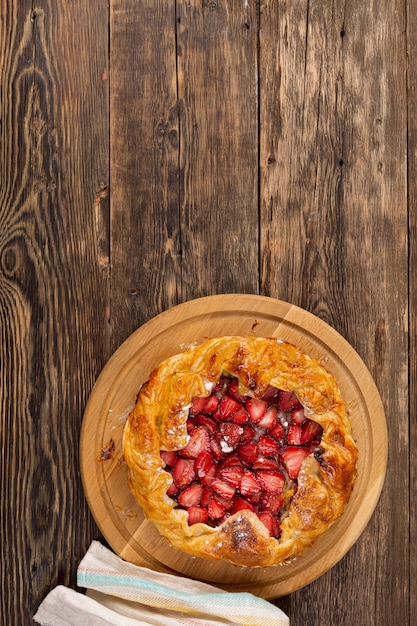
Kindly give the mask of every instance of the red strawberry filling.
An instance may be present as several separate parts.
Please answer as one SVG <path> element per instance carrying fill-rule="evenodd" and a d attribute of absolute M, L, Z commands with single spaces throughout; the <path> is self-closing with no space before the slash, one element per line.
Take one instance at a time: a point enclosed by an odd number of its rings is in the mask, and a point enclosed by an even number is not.
<path fill-rule="evenodd" d="M 317 457 L 322 451 L 320 444 L 323 430 L 319 424 L 308 418 L 295 393 L 281 390 L 269 385 L 261 398 L 240 394 L 238 378 L 223 375 L 208 397 L 196 397 L 192 399 L 187 421 L 188 443 L 179 451 L 161 451 L 161 457 L 173 479 L 167 493 L 176 503 L 178 507 L 188 511 L 188 524 L 203 523 L 217 527 L 229 516 L 246 509 L 255 512 L 273 537 L 280 537 L 280 521 L 287 511 L 292 496 L 297 488 L 297 478 L 304 459 L 313 452 Z"/>

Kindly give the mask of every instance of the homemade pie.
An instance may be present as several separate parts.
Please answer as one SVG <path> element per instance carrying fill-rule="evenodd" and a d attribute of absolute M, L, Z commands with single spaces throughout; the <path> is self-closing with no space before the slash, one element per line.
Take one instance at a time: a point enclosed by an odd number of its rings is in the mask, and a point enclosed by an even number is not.
<path fill-rule="evenodd" d="M 356 474 L 357 448 L 352 436 L 350 421 L 335 378 L 320 362 L 309 357 L 292 344 L 273 338 L 225 336 L 208 340 L 167 359 L 154 370 L 139 392 L 136 404 L 126 423 L 123 444 L 130 488 L 147 517 L 172 545 L 191 555 L 215 560 L 223 559 L 242 566 L 268 566 L 287 562 L 298 556 L 342 514 L 351 494 Z"/>

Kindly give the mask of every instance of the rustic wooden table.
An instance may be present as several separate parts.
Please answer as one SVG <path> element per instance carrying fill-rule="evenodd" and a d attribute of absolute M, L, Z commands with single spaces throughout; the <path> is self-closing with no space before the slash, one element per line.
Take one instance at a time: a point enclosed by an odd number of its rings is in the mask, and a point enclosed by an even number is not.
<path fill-rule="evenodd" d="M 85 406 L 97 376 L 113 352 L 139 326 L 170 306 L 205 295 L 236 292 L 268 295 L 299 305 L 328 323 L 350 342 L 369 368 L 383 399 L 389 430 L 389 463 L 385 484 L 374 515 L 356 544 L 336 566 L 305 588 L 275 601 L 290 617 L 292 626 L 417 624 L 416 575 L 416 498 L 416 406 L 417 212 L 417 1 L 370 2 L 260 0 L 71 0 L 0 0 L 0 306 L 1 576 L 0 623 L 27 625 L 41 600 L 58 583 L 75 586 L 76 567 L 93 538 L 101 539 L 84 498 L 79 466 L 79 436 Z"/>

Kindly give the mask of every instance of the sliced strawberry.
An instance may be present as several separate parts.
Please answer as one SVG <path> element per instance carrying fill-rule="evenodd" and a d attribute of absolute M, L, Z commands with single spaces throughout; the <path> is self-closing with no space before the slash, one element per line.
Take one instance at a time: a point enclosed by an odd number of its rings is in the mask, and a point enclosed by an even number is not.
<path fill-rule="evenodd" d="M 237 453 L 245 465 L 250 466 L 254 463 L 258 456 L 258 445 L 254 442 L 244 444 L 240 445 L 237 449 Z"/>
<path fill-rule="evenodd" d="M 231 377 L 227 382 L 227 394 L 238 403 L 243 404 L 245 401 L 245 396 L 239 392 L 239 381 L 237 377 Z"/>
<path fill-rule="evenodd" d="M 208 451 L 210 444 L 210 439 L 209 432 L 205 426 L 197 426 L 192 432 L 189 440 L 187 444 L 181 451 L 181 455 L 188 458 L 197 458 L 200 453 L 204 451 Z"/>
<path fill-rule="evenodd" d="M 222 445 L 213 437 L 210 441 L 210 446 L 211 452 L 215 460 L 218 461 L 223 460 L 227 455 L 227 447 Z M 225 450 L 223 448 L 224 446 Z"/>
<path fill-rule="evenodd" d="M 218 428 L 218 423 L 214 418 L 202 413 L 200 413 L 195 417 L 195 421 L 196 425 L 200 425 L 205 426 L 208 430 L 210 434 L 214 435 Z"/>
<path fill-rule="evenodd" d="M 204 483 L 208 483 L 216 476 L 217 470 L 216 464 L 210 452 L 204 451 L 198 455 L 194 465 L 196 474 L 199 479 Z"/>
<path fill-rule="evenodd" d="M 231 484 L 235 488 L 239 488 L 241 480 L 243 474 L 243 470 L 242 466 L 235 465 L 233 466 L 226 467 L 219 471 L 219 478 Z"/>
<path fill-rule="evenodd" d="M 301 406 L 299 401 L 297 397 L 294 392 L 290 391 L 285 391 L 281 390 L 278 401 L 278 409 L 284 411 L 289 411 L 294 408 Z"/>
<path fill-rule="evenodd" d="M 267 458 L 263 456 L 259 456 L 255 461 L 252 466 L 252 471 L 263 470 L 274 470 L 278 471 L 280 466 L 278 461 L 276 458 L 272 459 L 273 458 Z"/>
<path fill-rule="evenodd" d="M 310 454 L 309 450 L 305 448 L 297 446 L 289 446 L 283 450 L 282 455 L 282 459 L 284 463 L 288 473 L 289 477 L 293 480 L 297 478 L 303 462 L 306 457 Z"/>
<path fill-rule="evenodd" d="M 188 486 L 195 478 L 194 460 L 190 459 L 179 458 L 173 469 L 172 475 L 175 482 L 178 487 L 181 488 Z"/>
<path fill-rule="evenodd" d="M 218 381 L 213 387 L 212 389 L 212 393 L 214 393 L 220 397 L 224 394 L 227 386 L 227 382 L 228 378 L 226 376 L 222 375 Z"/>
<path fill-rule="evenodd" d="M 243 428 L 237 424 L 229 422 L 225 422 L 220 425 L 220 430 L 222 438 L 230 447 L 235 448 L 238 444 L 243 433 Z"/>
<path fill-rule="evenodd" d="M 261 485 L 264 490 L 269 493 L 278 494 L 282 493 L 284 485 L 285 479 L 283 474 L 279 472 L 275 471 L 267 471 L 263 470 L 257 472 L 257 478 Z"/>
<path fill-rule="evenodd" d="M 190 435 L 192 433 L 196 426 L 196 422 L 194 416 L 189 416 L 187 420 L 186 426 L 187 430 L 187 434 L 189 434 Z"/>
<path fill-rule="evenodd" d="M 255 510 L 255 506 L 249 502 L 249 501 L 244 498 L 238 496 L 234 499 L 232 509 L 232 514 L 236 513 L 242 510 L 249 510 L 253 511 Z"/>
<path fill-rule="evenodd" d="M 214 439 L 216 440 L 220 447 L 223 457 L 221 458 L 225 458 L 235 450 L 236 446 L 231 445 L 222 435 L 221 431 L 219 429 L 215 434 Z"/>
<path fill-rule="evenodd" d="M 265 390 L 261 397 L 261 399 L 262 399 L 268 402 L 268 404 L 272 404 L 277 403 L 280 394 L 280 390 L 272 385 L 268 385 Z"/>
<path fill-rule="evenodd" d="M 257 492 L 253 493 L 250 494 L 246 496 L 248 500 L 249 501 L 254 505 L 257 507 L 258 507 L 263 492 L 262 492 L 260 488 Z"/>
<path fill-rule="evenodd" d="M 219 471 L 219 473 L 225 469 L 229 467 L 237 467 L 235 466 L 242 468 L 242 463 L 237 453 L 233 453 L 226 457 L 227 458 L 222 461 L 221 462 L 218 467 Z"/>
<path fill-rule="evenodd" d="M 189 409 L 189 415 L 196 415 L 199 413 L 203 412 L 207 402 L 207 398 L 203 397 L 201 397 L 195 396 L 197 397 L 193 397 L 191 401 L 191 405 Z"/>
<path fill-rule="evenodd" d="M 227 396 L 223 396 L 216 411 L 215 416 L 219 421 L 227 421 L 240 409 L 241 405 L 237 402 L 231 398 Z"/>
<path fill-rule="evenodd" d="M 232 498 L 227 498 L 216 492 L 214 492 L 214 496 L 215 500 L 223 506 L 226 512 L 230 511 L 232 509 L 234 501 L 234 497 Z"/>
<path fill-rule="evenodd" d="M 291 410 L 291 420 L 296 424 L 303 424 L 306 418 L 304 408 L 300 406 Z"/>
<path fill-rule="evenodd" d="M 260 493 L 260 487 L 255 475 L 252 471 L 248 470 L 244 470 L 241 480 L 240 489 L 240 493 L 244 496 L 249 496 Z"/>
<path fill-rule="evenodd" d="M 233 423 L 241 425 L 246 423 L 249 419 L 249 415 L 245 408 L 243 406 L 230 418 Z"/>
<path fill-rule="evenodd" d="M 293 445 L 301 445 L 302 426 L 298 424 L 290 423 L 288 429 L 287 436 L 287 440 L 288 444 Z"/>
<path fill-rule="evenodd" d="M 232 514 L 231 511 L 226 511 L 224 515 L 220 518 L 216 520 L 215 519 L 215 524 L 218 525 L 220 525 L 224 523 L 231 515 Z"/>
<path fill-rule="evenodd" d="M 266 511 L 262 511 L 264 512 L 259 512 L 257 515 L 260 520 L 265 525 L 271 537 L 274 533 L 274 519 L 271 513 Z"/>
<path fill-rule="evenodd" d="M 323 429 L 320 424 L 308 418 L 302 426 L 302 431 L 300 441 L 303 444 L 309 443 L 313 441 L 319 442 L 323 433 Z"/>
<path fill-rule="evenodd" d="M 173 467 L 177 461 L 178 455 L 176 451 L 172 451 L 160 450 L 160 455 L 166 466 Z"/>
<path fill-rule="evenodd" d="M 231 484 L 225 480 L 219 479 L 221 478 L 216 478 L 211 484 L 212 489 L 221 496 L 225 498 L 230 499 L 234 497 L 236 488 Z"/>
<path fill-rule="evenodd" d="M 200 506 L 192 506 L 188 508 L 188 523 L 190 526 L 197 523 L 206 523 L 209 518 L 208 511 Z"/>
<path fill-rule="evenodd" d="M 206 474 L 206 476 L 201 479 L 201 483 L 204 485 L 210 485 L 215 478 L 217 474 L 217 467 L 215 463 L 214 463 L 210 469 Z"/>
<path fill-rule="evenodd" d="M 270 536 L 275 537 L 279 537 L 280 531 L 278 520 L 268 511 L 262 511 L 257 514 L 261 522 L 265 525 L 269 532 Z"/>
<path fill-rule="evenodd" d="M 208 505 L 214 494 L 213 490 L 210 486 L 206 485 L 203 488 L 201 499 L 201 506 L 207 509 Z"/>
<path fill-rule="evenodd" d="M 246 403 L 246 408 L 249 414 L 250 420 L 255 423 L 259 422 L 264 416 L 267 410 L 268 406 L 267 402 L 259 398 L 249 398 Z"/>
<path fill-rule="evenodd" d="M 207 511 L 209 516 L 212 520 L 215 520 L 220 518 L 223 517 L 226 511 L 225 507 L 213 497 L 212 497 L 209 502 L 207 507 Z"/>
<path fill-rule="evenodd" d="M 178 493 L 179 489 L 175 482 L 172 482 L 166 493 L 170 497 L 176 496 Z"/>
<path fill-rule="evenodd" d="M 196 506 L 200 504 L 203 489 L 202 485 L 197 483 L 193 483 L 182 491 L 181 492 L 178 497 L 178 502 L 182 507 L 188 508 L 192 506 Z"/>
<path fill-rule="evenodd" d="M 258 421 L 257 426 L 266 430 L 270 430 L 275 426 L 277 418 L 277 407 L 273 405 L 267 409 L 265 415 Z"/>
<path fill-rule="evenodd" d="M 256 432 L 254 427 L 249 424 L 246 424 L 242 425 L 243 432 L 241 436 L 240 441 L 242 444 L 246 443 L 250 443 L 255 438 Z"/>
<path fill-rule="evenodd" d="M 261 509 L 268 511 L 274 516 L 278 515 L 282 506 L 284 502 L 284 494 L 263 493 L 261 497 L 260 504 Z"/>
<path fill-rule="evenodd" d="M 276 440 L 271 437 L 267 435 L 261 435 L 258 441 L 259 454 L 267 457 L 271 457 L 277 454 L 279 450 L 279 445 Z"/>
<path fill-rule="evenodd" d="M 204 413 L 213 414 L 216 410 L 219 404 L 219 400 L 218 396 L 214 393 L 212 393 L 207 399 L 204 409 Z"/>
<path fill-rule="evenodd" d="M 281 534 L 281 530 L 280 521 L 278 517 L 274 517 L 275 525 L 274 532 L 274 536 L 275 538 L 279 538 Z"/>
<path fill-rule="evenodd" d="M 283 425 L 278 421 L 273 428 L 269 430 L 269 435 L 275 439 L 277 440 L 281 440 L 284 436 L 285 435 L 285 431 Z"/>

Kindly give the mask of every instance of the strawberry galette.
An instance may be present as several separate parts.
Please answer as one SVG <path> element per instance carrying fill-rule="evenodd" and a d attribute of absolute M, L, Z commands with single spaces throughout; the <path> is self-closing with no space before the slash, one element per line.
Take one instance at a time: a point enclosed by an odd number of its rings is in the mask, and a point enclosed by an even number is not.
<path fill-rule="evenodd" d="M 309 357 L 293 345 L 273 338 L 233 337 L 214 338 L 170 358 L 159 365 L 141 389 L 124 431 L 124 454 L 129 470 L 129 485 L 147 517 L 173 545 L 191 555 L 212 559 L 223 559 L 243 566 L 267 566 L 286 562 L 298 556 L 341 515 L 350 497 L 356 474 L 357 449 L 351 434 L 351 425 L 335 379 L 320 362 Z"/>

